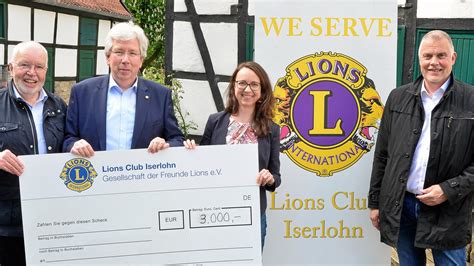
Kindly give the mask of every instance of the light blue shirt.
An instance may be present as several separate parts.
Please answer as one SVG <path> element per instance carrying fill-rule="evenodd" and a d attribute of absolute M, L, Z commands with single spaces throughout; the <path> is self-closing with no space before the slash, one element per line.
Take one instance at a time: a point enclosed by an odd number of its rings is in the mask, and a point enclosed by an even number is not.
<path fill-rule="evenodd" d="M 29 108 L 32 114 L 33 120 L 33 125 L 31 125 L 35 128 L 37 139 L 38 154 L 47 154 L 47 147 L 43 129 L 43 114 L 44 104 L 48 97 L 46 93 L 43 88 L 40 90 L 40 94 L 37 100 L 33 106 L 27 103 L 21 96 L 17 90 L 15 86 L 13 86 L 15 97 L 19 99 L 25 103 Z M 34 145 L 36 144 L 31 144 Z"/>
<path fill-rule="evenodd" d="M 407 191 L 408 191 L 414 194 L 421 194 L 421 190 L 423 189 L 425 180 L 430 151 L 431 133 L 431 119 L 432 111 L 440 101 L 449 84 L 450 80 L 449 78 L 434 94 L 430 96 L 425 87 L 422 81 L 421 96 L 425 115 L 420 138 L 417 144 L 409 174 L 407 184 Z"/>
<path fill-rule="evenodd" d="M 117 84 L 110 74 L 107 98 L 106 123 L 106 150 L 123 150 L 131 148 L 135 119 L 137 83 L 138 79 L 137 78 L 133 86 L 123 91 Z"/>

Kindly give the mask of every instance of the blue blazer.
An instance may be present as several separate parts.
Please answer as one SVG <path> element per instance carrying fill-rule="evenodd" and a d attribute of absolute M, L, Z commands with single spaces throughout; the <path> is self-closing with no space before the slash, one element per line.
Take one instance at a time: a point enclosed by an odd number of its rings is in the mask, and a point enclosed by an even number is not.
<path fill-rule="evenodd" d="M 279 151 L 280 138 L 280 128 L 276 124 L 272 122 L 270 134 L 258 138 L 258 148 L 259 170 L 268 169 L 273 176 L 275 181 L 273 185 L 260 187 L 260 201 L 261 213 L 264 214 L 267 206 L 267 200 L 265 192 L 266 190 L 273 192 L 281 183 Z M 230 113 L 223 111 L 222 112 L 216 113 L 209 116 L 202 139 L 201 140 L 200 145 L 209 145 L 226 144 L 226 137 L 230 120 Z"/>
<path fill-rule="evenodd" d="M 108 75 L 88 79 L 76 84 L 72 87 L 71 92 L 66 120 L 65 137 L 63 145 L 63 151 L 69 152 L 76 141 L 83 139 L 89 143 L 95 151 L 102 151 L 106 150 L 106 118 L 107 96 L 109 79 Z M 147 148 L 151 140 L 156 137 L 164 138 L 171 146 L 181 146 L 184 139 L 175 117 L 171 95 L 171 90 L 161 85 L 151 81 L 140 78 L 138 78 L 135 120 L 131 148 L 134 149 Z"/>

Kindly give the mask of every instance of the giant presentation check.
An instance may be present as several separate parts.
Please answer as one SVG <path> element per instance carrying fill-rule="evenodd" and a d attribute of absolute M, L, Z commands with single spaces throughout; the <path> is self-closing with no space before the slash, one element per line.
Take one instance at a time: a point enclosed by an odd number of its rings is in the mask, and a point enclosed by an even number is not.
<path fill-rule="evenodd" d="M 26 166 L 24 174 L 20 177 L 21 199 L 27 264 L 54 263 L 65 265 L 74 264 L 170 264 L 227 262 L 232 263 L 261 263 L 259 190 L 255 180 L 258 169 L 257 145 L 225 145 L 221 146 L 202 146 L 193 151 L 182 148 L 170 148 L 151 155 L 145 150 L 98 152 L 91 158 L 87 159 L 75 157 L 70 154 L 58 154 L 20 157 Z"/>

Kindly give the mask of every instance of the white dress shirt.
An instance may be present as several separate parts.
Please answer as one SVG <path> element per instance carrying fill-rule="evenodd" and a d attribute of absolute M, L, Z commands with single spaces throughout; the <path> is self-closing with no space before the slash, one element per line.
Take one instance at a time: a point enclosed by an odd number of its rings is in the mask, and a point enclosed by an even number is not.
<path fill-rule="evenodd" d="M 424 187 L 425 178 L 429 159 L 431 136 L 431 117 L 432 111 L 440 101 L 449 84 L 450 80 L 449 78 L 433 95 L 429 95 L 422 81 L 421 96 L 425 115 L 424 118 L 423 127 L 413 157 L 412 163 L 409 174 L 407 184 L 407 191 L 416 194 L 421 194 L 421 191 Z"/>
<path fill-rule="evenodd" d="M 29 108 L 32 114 L 34 126 L 36 132 L 37 140 L 38 154 L 47 154 L 47 147 L 43 129 L 43 114 L 44 104 L 48 97 L 46 93 L 43 88 L 40 90 L 40 94 L 36 102 L 33 106 L 26 102 L 21 96 L 13 84 L 14 93 L 16 98 L 24 102 Z"/>
<path fill-rule="evenodd" d="M 107 97 L 106 124 L 106 150 L 122 150 L 131 148 L 135 119 L 137 82 L 138 78 L 132 86 L 126 90 L 121 90 L 110 74 L 109 87 Z"/>

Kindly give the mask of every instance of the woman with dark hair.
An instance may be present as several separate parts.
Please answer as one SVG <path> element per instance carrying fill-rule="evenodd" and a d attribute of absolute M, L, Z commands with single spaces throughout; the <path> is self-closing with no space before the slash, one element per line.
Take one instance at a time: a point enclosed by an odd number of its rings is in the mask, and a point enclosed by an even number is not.
<path fill-rule="evenodd" d="M 257 174 L 256 181 L 260 186 L 261 230 L 262 248 L 263 248 L 266 231 L 266 217 L 265 213 L 267 202 L 265 191 L 273 192 L 281 183 L 280 171 L 279 148 L 279 127 L 272 121 L 273 115 L 273 110 L 275 102 L 270 81 L 268 76 L 264 69 L 256 62 L 245 62 L 238 65 L 231 78 L 228 88 L 228 97 L 226 107 L 224 111 L 213 114 L 209 116 L 200 145 L 233 144 L 239 144 L 258 143 L 259 165 L 260 172 Z M 192 149 L 196 146 L 193 140 L 187 140 L 183 144 L 188 148 Z"/>

